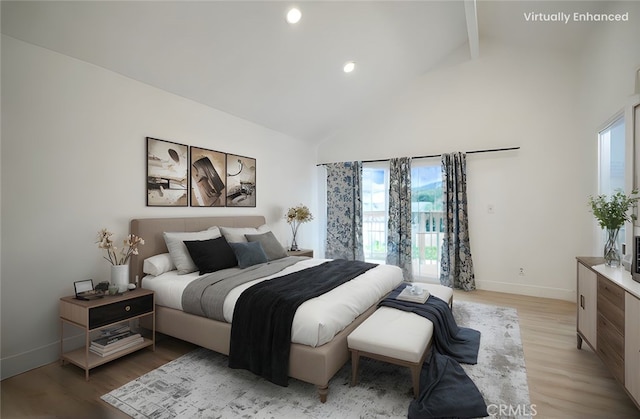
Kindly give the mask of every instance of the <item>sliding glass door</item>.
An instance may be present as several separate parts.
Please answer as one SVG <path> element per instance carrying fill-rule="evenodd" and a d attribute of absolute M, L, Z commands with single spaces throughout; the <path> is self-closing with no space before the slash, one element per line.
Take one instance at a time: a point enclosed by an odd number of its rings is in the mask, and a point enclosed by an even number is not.
<path fill-rule="evenodd" d="M 440 164 L 431 160 L 413 161 L 411 174 L 412 192 L 412 247 L 413 255 L 412 262 L 414 279 L 439 282 L 440 270 L 440 259 L 444 229 L 443 212 L 443 200 L 441 170 Z"/>
<path fill-rule="evenodd" d="M 425 160 L 413 160 L 411 173 L 412 195 L 411 205 L 412 217 L 412 255 L 413 275 L 416 280 L 438 282 L 440 273 L 440 258 L 443 235 L 443 213 L 441 169 L 439 161 Z M 363 163 L 362 199 L 363 207 L 363 243 L 366 262 L 386 263 L 387 245 L 389 170 L 389 162 Z"/>
<path fill-rule="evenodd" d="M 363 244 L 365 257 L 365 261 L 374 263 L 385 264 L 387 251 L 388 201 L 389 177 L 389 165 L 387 161 L 380 163 L 363 163 L 362 193 L 363 217 Z"/>

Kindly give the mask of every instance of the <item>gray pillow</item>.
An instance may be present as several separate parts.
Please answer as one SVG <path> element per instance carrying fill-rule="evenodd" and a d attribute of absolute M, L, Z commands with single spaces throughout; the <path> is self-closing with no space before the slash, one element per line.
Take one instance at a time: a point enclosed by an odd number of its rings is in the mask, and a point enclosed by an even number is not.
<path fill-rule="evenodd" d="M 242 269 L 261 263 L 268 262 L 267 257 L 260 243 L 256 242 L 230 242 L 229 244 L 233 250 L 234 253 L 237 260 L 237 265 Z"/>
<path fill-rule="evenodd" d="M 271 231 L 261 234 L 245 234 L 245 238 L 246 238 L 248 242 L 259 242 L 262 246 L 267 257 L 269 261 L 282 258 L 288 256 L 287 252 Z"/>
<path fill-rule="evenodd" d="M 262 225 L 257 228 L 249 227 L 219 227 L 221 233 L 226 239 L 229 243 L 234 242 L 247 242 L 247 239 L 245 237 L 246 234 L 260 234 L 271 230 L 266 224 Z"/>
<path fill-rule="evenodd" d="M 164 232 L 163 235 L 169 252 L 178 272 L 180 275 L 198 271 L 198 268 L 193 261 L 186 246 L 185 247 L 184 241 L 190 241 L 214 239 L 221 236 L 219 228 L 211 228 L 207 230 L 196 232 Z"/>

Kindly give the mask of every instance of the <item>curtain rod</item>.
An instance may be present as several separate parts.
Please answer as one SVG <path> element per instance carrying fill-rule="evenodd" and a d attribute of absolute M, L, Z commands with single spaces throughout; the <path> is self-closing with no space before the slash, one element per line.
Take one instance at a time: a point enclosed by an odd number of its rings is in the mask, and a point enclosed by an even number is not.
<path fill-rule="evenodd" d="M 496 152 L 516 150 L 520 149 L 520 147 L 509 147 L 505 148 L 489 149 L 479 150 L 475 150 L 466 152 L 466 154 L 472 154 L 492 152 Z M 430 158 L 441 157 L 443 154 L 436 154 L 434 155 L 415 156 L 411 159 L 417 159 Z M 376 160 L 363 160 L 362 163 L 366 163 L 381 162 L 389 161 L 391 159 L 378 159 Z M 318 166 L 325 165 L 329 163 L 320 163 L 316 165 Z"/>

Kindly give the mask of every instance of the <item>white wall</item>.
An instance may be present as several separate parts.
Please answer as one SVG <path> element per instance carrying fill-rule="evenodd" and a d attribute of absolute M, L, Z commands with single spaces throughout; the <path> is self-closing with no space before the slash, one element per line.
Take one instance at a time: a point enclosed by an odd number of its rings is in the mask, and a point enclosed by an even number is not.
<path fill-rule="evenodd" d="M 625 23 L 598 25 L 588 40 L 588 46 L 581 56 L 578 74 L 580 78 L 579 104 L 581 113 L 580 125 L 577 127 L 584 142 L 589 145 L 585 149 L 584 158 L 596 164 L 598 155 L 597 150 L 597 134 L 602 125 L 631 102 L 637 102 L 640 90 L 636 90 L 637 72 L 640 68 L 640 27 L 637 23 L 640 12 L 640 2 L 623 2 L 611 2 L 610 13 L 622 13 L 629 12 L 631 22 Z M 601 230 L 593 218 L 591 254 L 600 254 L 602 250 L 600 240 Z M 589 180 L 587 194 L 598 194 L 597 172 L 595 170 Z M 631 244 L 631 238 L 628 234 L 626 243 Z"/>
<path fill-rule="evenodd" d="M 290 241 L 290 231 L 283 218 L 285 209 L 299 202 L 314 206 L 315 156 L 306 144 L 284 135 L 83 62 L 8 37 L 2 36 L 2 187 L 1 266 L 2 378 L 57 360 L 59 347 L 58 298 L 73 294 L 73 282 L 80 279 L 109 280 L 109 265 L 94 242 L 98 229 L 105 227 L 111 229 L 119 240 L 127 233 L 129 219 L 141 217 L 189 216 L 241 214 L 264 214 L 282 243 Z M 146 136 L 257 158 L 257 208 L 154 208 L 145 206 Z M 299 236 L 300 246 L 309 247 L 315 244 L 309 227 Z"/>
<path fill-rule="evenodd" d="M 522 147 L 518 151 L 469 155 L 467 161 L 470 234 L 477 286 L 481 289 L 573 300 L 575 285 L 575 255 L 588 254 L 590 249 L 581 232 L 590 227 L 590 215 L 586 208 L 585 186 L 590 180 L 594 162 L 581 159 L 582 139 L 576 129 L 579 119 L 576 103 L 579 86 L 576 80 L 577 60 L 570 56 L 542 51 L 512 49 L 482 42 L 480 59 L 451 64 L 423 76 L 378 109 L 325 141 L 319 149 L 318 160 L 322 162 L 428 155 L 446 152 L 517 146 Z M 490 204 L 495 207 L 495 214 L 489 214 L 486 207 Z M 520 267 L 524 268 L 524 276 L 519 275 Z"/>

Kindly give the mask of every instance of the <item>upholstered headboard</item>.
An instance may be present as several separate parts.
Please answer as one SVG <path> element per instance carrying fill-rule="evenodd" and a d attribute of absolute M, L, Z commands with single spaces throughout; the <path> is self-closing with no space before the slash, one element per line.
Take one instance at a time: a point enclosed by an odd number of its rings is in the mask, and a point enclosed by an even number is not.
<path fill-rule="evenodd" d="M 212 226 L 235 227 L 258 227 L 266 223 L 264 216 L 222 216 L 220 217 L 195 217 L 173 218 L 158 218 L 136 219 L 131 220 L 130 229 L 131 234 L 144 238 L 145 244 L 138 247 L 139 254 L 131 256 L 130 267 L 130 282 L 135 282 L 136 275 L 141 281 L 144 276 L 143 269 L 143 263 L 146 258 L 159 254 L 168 252 L 162 232 L 189 232 L 205 230 Z"/>

